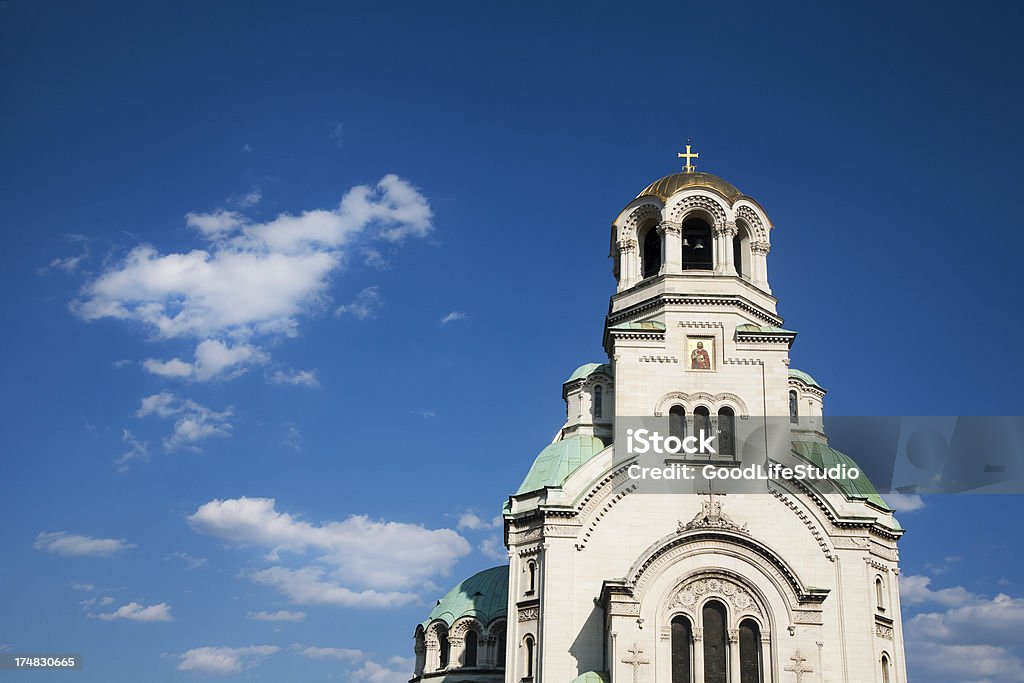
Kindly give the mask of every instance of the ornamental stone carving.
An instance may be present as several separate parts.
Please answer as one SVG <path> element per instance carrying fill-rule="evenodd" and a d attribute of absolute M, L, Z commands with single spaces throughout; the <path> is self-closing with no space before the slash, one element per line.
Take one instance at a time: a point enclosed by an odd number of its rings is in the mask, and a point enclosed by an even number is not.
<path fill-rule="evenodd" d="M 716 597 L 730 604 L 737 618 L 744 615 L 762 615 L 761 609 L 748 591 L 743 587 L 728 578 L 720 577 L 696 578 L 683 585 L 668 602 L 668 610 L 680 609 L 693 615 L 699 604 L 710 597 Z"/>

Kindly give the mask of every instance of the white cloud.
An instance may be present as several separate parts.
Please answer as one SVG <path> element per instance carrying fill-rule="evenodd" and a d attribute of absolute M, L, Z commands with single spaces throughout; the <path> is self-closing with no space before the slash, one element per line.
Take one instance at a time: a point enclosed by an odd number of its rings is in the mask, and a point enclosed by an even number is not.
<path fill-rule="evenodd" d="M 282 567 L 274 567 L 253 572 L 251 577 L 255 582 L 273 587 L 285 594 L 295 603 L 301 605 L 330 605 L 347 607 L 382 608 L 401 606 L 416 602 L 419 598 L 415 593 L 398 591 L 352 590 L 330 580 L 325 580 L 325 572 L 321 567 L 310 566 L 299 569 L 289 569 Z"/>
<path fill-rule="evenodd" d="M 57 532 L 42 532 L 37 536 L 33 546 L 35 549 L 66 556 L 78 556 L 111 557 L 136 546 L 127 542 L 123 539 L 101 539 L 61 531 Z"/>
<path fill-rule="evenodd" d="M 117 466 L 119 471 L 124 472 L 128 470 L 131 463 L 135 461 L 148 461 L 149 457 L 148 452 L 148 443 L 135 438 L 128 429 L 122 429 L 122 442 L 127 445 L 128 449 L 124 452 L 114 461 Z"/>
<path fill-rule="evenodd" d="M 107 596 L 96 597 L 80 601 L 79 604 L 86 608 L 95 606 L 104 607 L 114 604 L 115 601 L 113 597 Z M 94 614 L 89 616 L 95 616 Z"/>
<path fill-rule="evenodd" d="M 95 585 L 91 584 L 76 582 L 72 582 L 70 585 L 73 590 L 85 592 L 91 592 L 95 590 Z"/>
<path fill-rule="evenodd" d="M 316 564 L 297 568 L 274 566 L 248 573 L 252 581 L 275 588 L 297 604 L 380 608 L 410 604 L 420 599 L 412 589 L 425 585 L 433 576 L 449 574 L 456 561 L 470 552 L 469 543 L 453 529 L 431 530 L 418 525 L 374 520 L 364 516 L 351 516 L 343 521 L 312 524 L 275 509 L 275 499 L 244 498 L 213 501 L 199 507 L 189 520 L 195 529 L 237 544 L 261 546 L 270 549 L 269 557 L 276 562 L 282 552 L 302 553 L 317 551 Z"/>
<path fill-rule="evenodd" d="M 267 380 L 272 384 L 285 384 L 297 386 L 318 387 L 319 383 L 315 370 L 276 370 Z"/>
<path fill-rule="evenodd" d="M 443 325 L 466 318 L 466 313 L 458 311 L 453 311 L 446 314 L 442 319 L 441 317 L 440 323 Z"/>
<path fill-rule="evenodd" d="M 275 510 L 275 499 L 242 497 L 237 499 L 213 500 L 199 507 L 189 520 L 199 530 L 241 544 L 261 545 L 273 549 L 275 554 L 282 551 L 302 552 L 311 549 L 323 553 L 322 560 L 337 566 L 336 578 L 360 586 L 381 589 L 406 588 L 416 585 L 437 574 L 447 575 L 458 558 L 468 554 L 470 547 L 467 541 L 452 529 L 431 530 L 418 525 L 375 520 L 356 514 L 340 522 L 331 522 L 315 525 Z"/>
<path fill-rule="evenodd" d="M 173 620 L 170 611 L 170 607 L 165 603 L 149 606 L 145 606 L 136 602 L 132 602 L 122 606 L 112 613 L 92 615 L 101 620 L 108 621 L 119 619 L 124 619 L 141 622 L 167 622 Z"/>
<path fill-rule="evenodd" d="M 335 311 L 335 315 L 350 314 L 360 319 L 367 319 L 374 318 L 383 304 L 383 300 L 376 285 L 366 288 L 359 292 L 351 303 L 339 306 Z"/>
<path fill-rule="evenodd" d="M 457 525 L 457 528 L 461 530 L 466 529 L 476 530 L 485 528 L 489 525 L 483 519 L 471 511 L 466 511 L 460 515 Z"/>
<path fill-rule="evenodd" d="M 930 586 L 932 578 L 918 575 L 907 575 L 900 578 L 900 594 L 902 602 L 911 605 L 934 603 L 949 607 L 964 605 L 972 600 L 976 599 L 976 596 L 961 586 L 932 590 Z"/>
<path fill-rule="evenodd" d="M 508 561 L 508 553 L 501 541 L 496 535 L 485 539 L 480 543 L 479 550 L 487 558 L 498 561 Z"/>
<path fill-rule="evenodd" d="M 280 647 L 267 645 L 231 648 L 227 647 L 204 647 L 189 650 L 181 656 L 181 662 L 177 668 L 182 671 L 193 671 L 201 673 L 224 674 L 236 673 L 257 666 L 267 657 L 280 651 Z"/>
<path fill-rule="evenodd" d="M 58 270 L 70 274 L 76 272 L 81 264 L 88 256 L 88 250 L 86 249 L 78 255 L 52 259 L 50 263 L 44 268 L 40 269 L 40 274 L 53 270 Z"/>
<path fill-rule="evenodd" d="M 370 660 L 366 661 L 360 669 L 350 673 L 353 681 L 364 681 L 368 683 L 406 683 L 411 676 L 414 666 L 414 658 L 393 657 L 389 661 L 387 667 Z"/>
<path fill-rule="evenodd" d="M 1024 660 L 1019 635 L 1024 626 L 1024 599 L 999 594 L 991 598 L 976 595 L 959 586 L 937 590 L 930 590 L 927 577 L 913 577 L 911 594 L 920 602 L 922 598 L 947 607 L 945 611 L 920 613 L 906 621 L 904 626 L 908 663 L 912 679 L 918 678 L 939 683 L 960 683 L 964 681 L 1024 681 Z"/>
<path fill-rule="evenodd" d="M 900 513 L 916 511 L 925 507 L 925 503 L 922 497 L 916 494 L 887 493 L 882 496 L 886 503 L 895 511 Z"/>
<path fill-rule="evenodd" d="M 305 612 L 297 611 L 279 610 L 274 612 L 258 611 L 260 612 L 249 612 L 247 616 L 252 620 L 268 622 L 289 622 L 296 623 L 304 621 L 306 617 Z"/>
<path fill-rule="evenodd" d="M 229 407 L 223 411 L 214 411 L 189 399 L 180 399 L 171 392 L 166 391 L 143 398 L 135 416 L 140 418 L 153 415 L 166 419 L 172 417 L 176 418 L 172 434 L 163 440 L 164 449 L 173 450 L 182 447 L 198 450 L 198 443 L 212 437 L 225 437 L 231 435 L 232 427 L 228 420 L 233 414 L 233 409 Z"/>
<path fill-rule="evenodd" d="M 237 212 L 220 210 L 212 213 L 200 213 L 190 212 L 186 214 L 186 224 L 204 236 L 210 238 L 220 237 L 234 231 L 246 223 L 245 217 Z M 256 201 L 260 200 L 257 195 Z"/>
<path fill-rule="evenodd" d="M 143 361 L 144 368 L 152 374 L 170 378 L 178 378 L 205 381 L 216 378 L 232 378 L 244 373 L 247 365 L 267 363 L 269 357 L 258 348 L 244 343 L 230 346 L 219 340 L 208 339 L 199 343 L 195 350 L 195 362 L 190 363 L 177 358 L 165 361 L 150 359 Z"/>
<path fill-rule="evenodd" d="M 313 659 L 327 659 L 348 660 L 361 659 L 365 654 L 360 650 L 356 649 L 328 647 L 307 647 L 297 644 L 292 648 L 298 655 Z"/>
<path fill-rule="evenodd" d="M 331 275 L 340 268 L 350 247 L 360 248 L 355 240 L 400 242 L 409 237 L 423 237 L 432 230 L 432 212 L 425 196 L 397 175 L 387 175 L 374 186 L 355 186 L 346 193 L 336 208 L 305 211 L 297 215 L 283 213 L 266 222 L 252 222 L 239 212 L 219 210 L 211 213 L 189 212 L 185 221 L 206 244 L 188 251 L 164 254 L 148 244 L 137 245 L 122 259 L 85 284 L 72 309 L 85 320 L 109 318 L 139 323 L 152 331 L 157 338 L 195 338 L 201 341 L 224 339 L 252 345 L 254 338 L 297 335 L 299 316 L 324 302 Z M 169 361 L 153 361 L 151 369 L 165 374 L 184 373 L 186 361 L 166 366 Z M 193 373 L 201 372 L 193 362 Z"/>

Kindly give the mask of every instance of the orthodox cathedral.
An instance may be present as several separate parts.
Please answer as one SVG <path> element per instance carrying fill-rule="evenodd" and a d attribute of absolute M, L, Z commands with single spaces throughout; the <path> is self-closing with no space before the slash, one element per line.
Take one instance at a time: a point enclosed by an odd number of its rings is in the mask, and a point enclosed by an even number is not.
<path fill-rule="evenodd" d="M 567 419 L 553 442 L 541 451 L 504 508 L 505 536 L 510 562 L 467 578 L 442 598 L 415 631 L 415 682 L 552 683 L 906 683 L 898 584 L 898 540 L 904 532 L 884 501 L 849 456 L 831 447 L 822 422 L 825 391 L 812 376 L 789 365 L 796 332 L 784 328 L 769 283 L 770 219 L 758 202 L 719 177 L 696 170 L 688 144 L 683 171 L 652 182 L 618 214 L 611 227 L 611 254 L 616 285 L 602 335 L 608 362 L 582 364 L 562 385 Z M 782 476 L 721 483 L 700 477 L 652 486 L 638 477 L 640 458 L 626 447 L 622 426 L 655 419 L 679 439 L 704 433 L 716 436 L 715 452 L 678 452 L 656 457 L 657 464 L 736 473 L 752 463 L 762 470 L 791 472 L 801 466 L 842 473 L 824 480 Z"/>

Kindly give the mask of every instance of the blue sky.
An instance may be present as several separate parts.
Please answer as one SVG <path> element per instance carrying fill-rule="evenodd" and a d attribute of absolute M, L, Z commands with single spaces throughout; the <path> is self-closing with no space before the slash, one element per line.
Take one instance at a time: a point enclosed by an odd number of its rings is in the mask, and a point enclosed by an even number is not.
<path fill-rule="evenodd" d="M 675 152 L 692 137 L 701 169 L 721 175 L 762 202 L 775 224 L 769 274 L 788 326 L 799 331 L 793 361 L 828 387 L 830 414 L 1020 414 L 1019 258 L 1024 242 L 1013 200 L 1020 191 L 1020 6 L 970 13 L 959 3 L 840 6 L 682 3 L 633 14 L 614 4 L 545 4 L 127 3 L 34 3 L 10 0 L 0 5 L 0 188 L 2 357 L 0 519 L 0 649 L 84 653 L 87 680 L 404 680 L 411 669 L 412 629 L 449 585 L 500 557 L 495 515 L 561 421 L 560 384 L 579 363 L 601 359 L 601 324 L 613 286 L 606 230 L 617 213 L 645 184 L 676 169 Z M 909 532 L 901 545 L 912 673 L 927 681 L 1024 680 L 1024 654 L 1014 636 L 1024 624 L 1024 559 L 1014 551 L 1022 505 L 1018 497 L 932 497 L 900 517 Z M 991 670 L 959 671 L 957 662 L 989 661 Z"/>

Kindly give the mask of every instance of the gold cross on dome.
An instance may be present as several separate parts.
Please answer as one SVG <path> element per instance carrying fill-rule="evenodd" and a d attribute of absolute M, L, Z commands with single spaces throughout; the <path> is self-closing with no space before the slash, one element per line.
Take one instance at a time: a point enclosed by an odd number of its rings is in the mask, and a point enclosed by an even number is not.
<path fill-rule="evenodd" d="M 683 171 L 687 173 L 694 173 L 697 168 L 690 163 L 692 159 L 696 159 L 699 157 L 699 153 L 691 153 L 691 144 L 688 139 L 686 146 L 686 150 L 685 153 L 678 153 L 678 158 L 684 158 L 687 164 L 683 167 Z"/>

